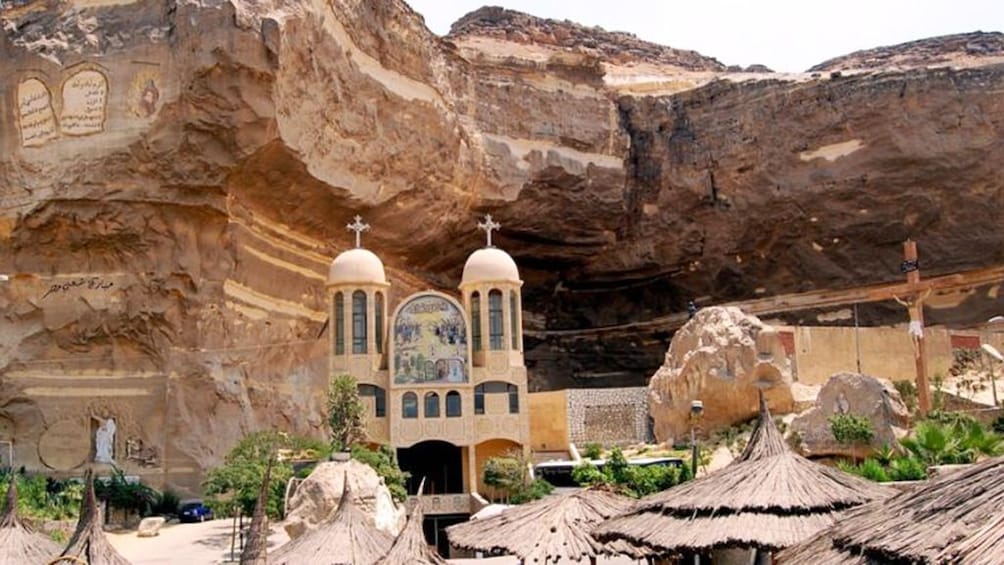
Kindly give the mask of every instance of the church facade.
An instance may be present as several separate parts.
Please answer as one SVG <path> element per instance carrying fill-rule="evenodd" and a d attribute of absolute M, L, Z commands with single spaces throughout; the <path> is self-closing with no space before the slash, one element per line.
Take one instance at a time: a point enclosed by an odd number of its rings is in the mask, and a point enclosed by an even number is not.
<path fill-rule="evenodd" d="M 327 284 L 330 312 L 330 375 L 350 374 L 357 380 L 366 415 L 365 420 L 368 441 L 395 447 L 401 467 L 410 473 L 409 495 L 424 495 L 424 509 L 429 515 L 468 514 L 472 510 L 470 493 L 484 489 L 481 479 L 487 458 L 513 453 L 529 454 L 529 404 L 527 394 L 527 372 L 524 364 L 521 307 L 521 285 L 518 269 L 510 255 L 491 245 L 491 232 L 499 227 L 489 216 L 479 226 L 488 233 L 488 246 L 473 252 L 466 261 L 456 296 L 431 290 L 415 293 L 392 305 L 388 299 L 391 286 L 379 256 L 361 247 L 359 234 L 368 228 L 358 217 L 349 227 L 357 232 L 357 247 L 340 254 L 331 264 Z M 424 478 L 424 492 L 416 492 Z"/>

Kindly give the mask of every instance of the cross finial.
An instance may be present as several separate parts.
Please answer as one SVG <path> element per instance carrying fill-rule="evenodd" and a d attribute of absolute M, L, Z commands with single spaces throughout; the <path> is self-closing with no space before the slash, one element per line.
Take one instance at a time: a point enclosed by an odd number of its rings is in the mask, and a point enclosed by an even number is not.
<path fill-rule="evenodd" d="M 353 222 L 346 226 L 347 229 L 355 232 L 355 248 L 361 248 L 361 233 L 370 229 L 370 225 L 363 222 L 361 216 L 356 215 Z"/>
<path fill-rule="evenodd" d="M 493 247 L 492 240 L 492 232 L 501 228 L 501 224 L 494 222 L 491 215 L 487 214 L 483 222 L 479 222 L 477 226 L 480 229 L 486 232 L 487 240 L 487 247 Z"/>

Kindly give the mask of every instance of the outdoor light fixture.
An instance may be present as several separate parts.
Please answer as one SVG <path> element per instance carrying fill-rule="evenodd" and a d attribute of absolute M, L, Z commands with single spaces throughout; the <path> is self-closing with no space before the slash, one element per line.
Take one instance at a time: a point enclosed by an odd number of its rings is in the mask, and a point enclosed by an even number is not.
<path fill-rule="evenodd" d="M 900 270 L 903 274 L 919 270 L 919 262 L 916 260 L 906 260 L 901 263 Z"/>

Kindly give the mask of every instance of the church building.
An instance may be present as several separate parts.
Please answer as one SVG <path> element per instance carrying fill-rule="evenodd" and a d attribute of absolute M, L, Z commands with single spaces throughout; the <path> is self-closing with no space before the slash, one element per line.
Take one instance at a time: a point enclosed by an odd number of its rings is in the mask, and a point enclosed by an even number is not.
<path fill-rule="evenodd" d="M 529 455 L 529 408 L 522 336 L 521 285 L 518 268 L 510 255 L 492 245 L 492 232 L 501 227 L 488 216 L 477 226 L 486 232 L 488 245 L 473 252 L 466 261 L 456 296 L 428 290 L 404 298 L 394 305 L 388 299 L 391 285 L 379 256 L 361 246 L 361 233 L 369 228 L 358 216 L 347 228 L 356 232 L 356 248 L 341 253 L 331 264 L 326 288 L 330 302 L 330 375 L 351 374 L 357 381 L 366 412 L 365 423 L 369 442 L 394 446 L 402 469 L 410 473 L 409 495 L 423 495 L 424 512 L 431 517 L 465 519 L 472 511 L 471 492 L 485 492 L 481 479 L 486 459 L 515 452 Z M 418 484 L 425 479 L 424 493 L 417 493 Z M 454 520 L 444 520 L 436 530 Z"/>

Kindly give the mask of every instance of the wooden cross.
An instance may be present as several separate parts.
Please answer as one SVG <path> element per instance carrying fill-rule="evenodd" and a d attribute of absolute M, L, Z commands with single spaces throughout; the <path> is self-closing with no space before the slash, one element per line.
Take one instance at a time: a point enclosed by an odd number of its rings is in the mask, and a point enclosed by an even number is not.
<path fill-rule="evenodd" d="M 916 385 L 918 396 L 918 408 L 919 414 L 922 418 L 931 410 L 931 404 L 929 386 L 927 375 L 927 368 L 924 329 L 923 302 L 931 294 L 931 289 L 921 283 L 916 241 L 908 240 L 904 244 L 904 260 L 901 264 L 901 271 L 906 275 L 908 285 L 911 290 L 910 294 L 905 298 L 893 297 L 897 302 L 908 310 L 909 318 L 909 332 L 914 344 L 916 375 Z"/>
<path fill-rule="evenodd" d="M 354 222 L 347 225 L 346 228 L 351 231 L 355 231 L 355 248 L 361 248 L 361 233 L 370 229 L 370 225 L 363 222 L 361 216 L 357 215 L 354 218 Z"/>
<path fill-rule="evenodd" d="M 477 228 L 486 232 L 487 238 L 487 247 L 493 247 L 492 240 L 492 232 L 501 228 L 501 224 L 493 221 L 492 216 L 488 214 L 483 222 L 479 222 Z"/>

